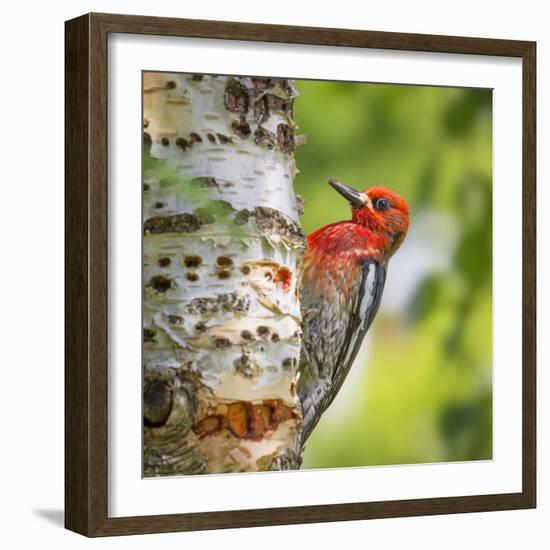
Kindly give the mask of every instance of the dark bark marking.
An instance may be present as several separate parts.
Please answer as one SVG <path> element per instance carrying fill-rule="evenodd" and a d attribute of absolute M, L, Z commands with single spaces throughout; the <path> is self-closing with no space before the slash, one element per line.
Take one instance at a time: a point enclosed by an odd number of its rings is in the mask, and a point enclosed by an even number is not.
<path fill-rule="evenodd" d="M 233 260 L 230 258 L 226 256 L 219 256 L 216 261 L 219 266 L 225 267 L 229 267 L 233 266 Z"/>
<path fill-rule="evenodd" d="M 152 329 L 144 328 L 143 331 L 143 342 L 146 343 L 156 343 L 155 336 L 156 336 L 156 332 Z"/>
<path fill-rule="evenodd" d="M 276 146 L 277 138 L 274 133 L 271 132 L 262 127 L 258 127 L 255 132 L 255 143 L 258 145 L 267 147 L 268 149 L 272 149 Z"/>
<path fill-rule="evenodd" d="M 245 116 L 248 111 L 250 98 L 249 97 L 249 93 L 246 87 L 236 79 L 232 79 L 228 83 L 225 89 L 224 98 L 224 103 L 226 108 L 229 112 L 238 113 Z"/>
<path fill-rule="evenodd" d="M 222 312 L 236 312 L 245 313 L 249 310 L 250 304 L 250 298 L 247 296 L 240 296 L 235 292 L 230 293 L 220 294 L 213 297 L 200 297 L 192 299 L 185 307 L 185 311 L 189 314 L 194 315 L 198 314 L 205 315 L 216 314 Z"/>
<path fill-rule="evenodd" d="M 178 137 L 175 142 L 178 147 L 184 151 L 188 148 L 191 147 L 191 143 L 189 141 L 182 137 Z"/>
<path fill-rule="evenodd" d="M 232 124 L 232 128 L 235 134 L 240 138 L 244 140 L 248 138 L 251 134 L 251 129 L 244 116 L 241 116 L 239 121 L 235 120 Z"/>
<path fill-rule="evenodd" d="M 268 105 L 267 98 L 268 97 L 264 96 L 254 101 L 254 118 L 255 122 L 259 125 L 264 124 L 268 120 L 270 115 Z"/>
<path fill-rule="evenodd" d="M 143 132 L 143 142 L 144 148 L 146 151 L 150 151 L 152 144 L 152 139 L 149 133 L 147 132 Z"/>
<path fill-rule="evenodd" d="M 250 212 L 246 209 L 245 209 L 238 211 L 235 215 L 234 219 L 234 223 L 237 225 L 243 225 L 247 223 L 249 219 L 250 215 Z"/>
<path fill-rule="evenodd" d="M 195 255 L 184 256 L 184 265 L 188 268 L 195 268 L 199 267 L 202 263 L 202 257 Z"/>
<path fill-rule="evenodd" d="M 241 338 L 246 341 L 249 342 L 251 342 L 255 340 L 255 338 L 251 331 L 244 329 L 246 330 L 241 331 Z"/>
<path fill-rule="evenodd" d="M 246 378 L 250 378 L 254 375 L 254 371 L 250 363 L 250 359 L 248 355 L 244 354 L 243 355 L 234 360 L 234 364 L 236 372 L 242 375 Z"/>
<path fill-rule="evenodd" d="M 164 276 L 154 276 L 150 281 L 149 286 L 155 290 L 160 293 L 164 293 L 168 291 L 172 286 L 172 281 Z"/>
<path fill-rule="evenodd" d="M 145 426 L 150 427 L 159 427 L 165 425 L 171 413 L 173 400 L 173 391 L 171 386 L 166 380 L 156 379 L 149 382 L 145 388 L 143 399 L 144 419 Z"/>
<path fill-rule="evenodd" d="M 196 178 L 191 179 L 190 184 L 196 186 L 196 187 L 207 188 L 218 187 L 218 185 L 215 178 L 213 177 L 196 177 Z"/>
<path fill-rule="evenodd" d="M 282 362 L 282 367 L 284 371 L 290 370 L 293 364 L 294 363 L 293 358 L 285 358 Z"/>
<path fill-rule="evenodd" d="M 230 347 L 231 346 L 231 342 L 228 338 L 222 337 L 220 338 L 215 338 L 214 341 L 214 346 L 218 349 L 226 349 Z"/>
<path fill-rule="evenodd" d="M 279 147 L 283 152 L 289 154 L 293 152 L 295 148 L 294 131 L 291 127 L 286 124 L 281 123 L 277 127 L 277 139 Z"/>
<path fill-rule="evenodd" d="M 305 201 L 304 197 L 298 194 L 296 194 L 296 206 L 299 216 L 302 216 L 304 212 Z"/>
<path fill-rule="evenodd" d="M 195 212 L 196 213 L 187 213 L 168 216 L 158 216 L 147 219 L 144 223 L 144 233 L 158 234 L 167 233 L 188 233 L 196 231 L 201 228 L 202 225 L 212 223 L 212 221 L 206 220 Z"/>

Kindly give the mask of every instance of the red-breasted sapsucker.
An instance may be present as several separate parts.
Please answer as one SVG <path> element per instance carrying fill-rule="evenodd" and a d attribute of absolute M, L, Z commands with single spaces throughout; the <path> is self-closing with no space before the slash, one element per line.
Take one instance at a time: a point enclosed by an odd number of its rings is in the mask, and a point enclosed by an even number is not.
<path fill-rule="evenodd" d="M 327 225 L 311 233 L 307 240 L 307 250 L 304 256 L 304 270 L 301 297 L 303 320 L 303 341 L 298 389 L 303 414 L 302 443 L 306 440 L 319 419 L 338 393 L 380 305 L 389 260 L 403 242 L 409 226 L 409 212 L 407 202 L 392 190 L 379 186 L 370 187 L 361 192 L 355 190 L 335 180 L 329 180 L 330 185 L 350 202 L 352 209 L 352 219 Z"/>

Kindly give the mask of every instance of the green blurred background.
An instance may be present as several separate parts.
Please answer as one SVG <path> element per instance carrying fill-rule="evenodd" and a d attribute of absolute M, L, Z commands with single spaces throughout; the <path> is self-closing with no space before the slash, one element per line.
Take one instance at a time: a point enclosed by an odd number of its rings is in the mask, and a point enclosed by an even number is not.
<path fill-rule="evenodd" d="M 391 261 L 382 306 L 341 392 L 315 429 L 306 446 L 303 468 L 317 468 L 490 459 L 492 452 L 492 90 L 334 82 L 297 81 L 300 97 L 294 102 L 298 133 L 307 135 L 307 143 L 295 151 L 299 171 L 295 181 L 296 192 L 307 200 L 302 221 L 306 233 L 331 222 L 350 218 L 349 206 L 325 182 L 331 176 L 359 189 L 375 184 L 390 186 L 409 201 L 412 223 L 405 243 Z"/>

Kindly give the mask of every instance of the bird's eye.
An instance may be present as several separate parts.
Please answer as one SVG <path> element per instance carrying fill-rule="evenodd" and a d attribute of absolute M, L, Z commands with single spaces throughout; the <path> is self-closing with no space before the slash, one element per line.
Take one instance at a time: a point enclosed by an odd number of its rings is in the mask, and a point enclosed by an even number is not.
<path fill-rule="evenodd" d="M 375 200 L 374 204 L 374 208 L 379 211 L 385 211 L 389 209 L 390 207 L 390 203 L 388 199 L 384 198 L 379 198 Z"/>

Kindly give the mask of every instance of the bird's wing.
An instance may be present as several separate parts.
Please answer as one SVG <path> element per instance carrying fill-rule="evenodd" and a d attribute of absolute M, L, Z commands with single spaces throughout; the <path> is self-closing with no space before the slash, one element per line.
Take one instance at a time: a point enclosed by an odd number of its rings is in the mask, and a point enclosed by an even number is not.
<path fill-rule="evenodd" d="M 386 268 L 374 259 L 362 260 L 360 276 L 356 278 L 356 282 L 347 294 L 337 291 L 328 299 L 320 296 L 316 285 L 307 285 L 302 291 L 302 307 L 305 311 L 306 321 L 303 326 L 304 337 L 302 358 L 300 364 L 300 380 L 298 386 L 303 415 L 302 442 L 306 440 L 322 414 L 332 402 L 340 389 L 351 367 L 363 340 L 379 308 L 386 276 Z"/>

